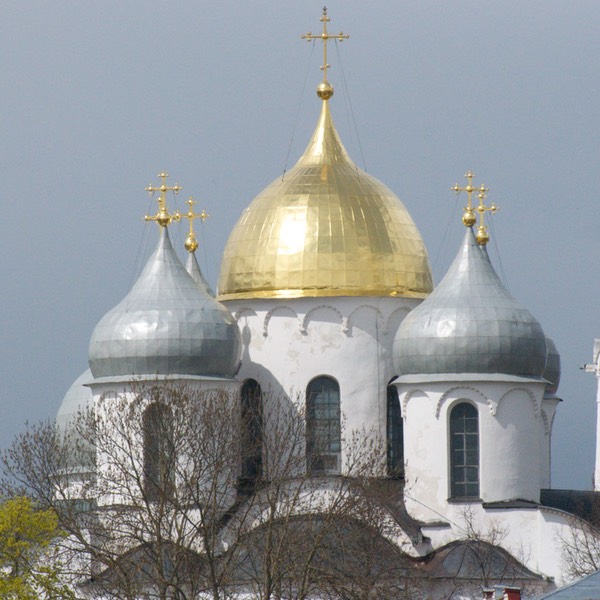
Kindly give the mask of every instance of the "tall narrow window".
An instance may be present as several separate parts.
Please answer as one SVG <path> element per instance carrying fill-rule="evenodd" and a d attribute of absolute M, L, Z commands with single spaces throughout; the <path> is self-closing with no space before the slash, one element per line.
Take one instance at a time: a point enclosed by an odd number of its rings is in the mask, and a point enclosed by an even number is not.
<path fill-rule="evenodd" d="M 392 477 L 403 477 L 404 473 L 403 421 L 400 408 L 397 387 L 390 384 L 387 388 L 387 461 L 388 475 Z"/>
<path fill-rule="evenodd" d="M 450 415 L 450 442 L 451 464 L 451 497 L 456 498 L 479 498 L 479 446 L 478 413 L 476 407 L 468 403 L 461 403 L 452 408 Z"/>
<path fill-rule="evenodd" d="M 257 381 L 250 379 L 244 382 L 241 391 L 242 444 L 242 471 L 241 475 L 243 484 L 253 486 L 262 475 L 262 438 L 263 420 L 261 388 Z"/>
<path fill-rule="evenodd" d="M 313 474 L 340 473 L 341 434 L 340 415 L 340 393 L 338 383 L 330 377 L 322 376 L 311 381 L 307 387 L 306 395 L 307 401 L 307 467 Z"/>
<path fill-rule="evenodd" d="M 162 403 L 151 403 L 143 413 L 144 477 L 145 492 L 151 500 L 157 500 L 168 497 L 172 493 L 174 484 L 175 458 L 173 435 L 173 422 L 171 410 Z"/>

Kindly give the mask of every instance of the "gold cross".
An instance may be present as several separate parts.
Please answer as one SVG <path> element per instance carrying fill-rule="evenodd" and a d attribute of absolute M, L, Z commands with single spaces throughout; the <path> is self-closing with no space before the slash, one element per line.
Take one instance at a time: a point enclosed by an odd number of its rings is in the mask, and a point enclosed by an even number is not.
<path fill-rule="evenodd" d="M 476 209 L 479 215 L 480 220 L 476 237 L 477 243 L 480 245 L 486 245 L 489 240 L 489 234 L 487 228 L 484 223 L 484 218 L 485 212 L 491 212 L 493 215 L 499 208 L 493 203 L 488 207 L 483 204 L 489 190 L 482 185 L 478 193 L 479 204 Z"/>
<path fill-rule="evenodd" d="M 324 89 L 328 89 L 331 87 L 328 82 L 327 77 L 327 69 L 331 67 L 327 62 L 327 41 L 330 39 L 335 39 L 341 42 L 350 37 L 342 32 L 335 34 L 329 34 L 327 30 L 327 23 L 331 20 L 327 15 L 327 9 L 324 5 L 322 15 L 320 20 L 323 24 L 323 33 L 314 35 L 310 32 L 300 37 L 308 41 L 319 39 L 323 40 L 323 65 L 320 67 L 323 72 L 323 81 L 321 85 Z M 333 93 L 333 88 L 327 98 L 320 96 L 324 99 L 328 99 Z"/>
<path fill-rule="evenodd" d="M 473 172 L 469 170 L 465 175 L 468 181 L 467 187 L 460 187 L 457 182 L 451 189 L 453 191 L 457 194 L 461 192 L 467 192 L 467 205 L 464 209 L 464 212 L 462 218 L 463 224 L 467 227 L 471 227 L 476 223 L 476 219 L 472 202 L 472 195 L 476 188 L 471 185 L 475 176 Z M 486 192 L 485 188 L 480 188 L 480 191 Z"/>
<path fill-rule="evenodd" d="M 195 234 L 193 226 L 193 220 L 196 218 L 200 218 L 204 222 L 210 216 L 204 209 L 199 213 L 194 213 L 193 206 L 198 203 L 193 200 L 193 196 L 190 196 L 187 202 L 189 209 L 187 213 L 182 216 L 188 218 L 190 225 L 189 232 L 184 244 L 187 251 L 191 253 L 195 251 L 198 247 L 198 243 Z"/>
<path fill-rule="evenodd" d="M 162 184 L 158 187 L 149 186 L 145 188 L 145 191 L 149 192 L 152 197 L 155 192 L 160 192 L 158 203 L 159 209 L 155 216 L 145 215 L 145 221 L 156 221 L 161 227 L 166 227 L 173 221 L 180 221 L 181 217 L 179 210 L 172 214 L 169 213 L 166 204 L 166 195 L 169 190 L 177 194 L 182 188 L 176 184 L 174 186 L 170 187 L 166 185 L 166 179 L 168 176 L 167 172 L 162 171 L 158 175 L 162 180 Z"/>

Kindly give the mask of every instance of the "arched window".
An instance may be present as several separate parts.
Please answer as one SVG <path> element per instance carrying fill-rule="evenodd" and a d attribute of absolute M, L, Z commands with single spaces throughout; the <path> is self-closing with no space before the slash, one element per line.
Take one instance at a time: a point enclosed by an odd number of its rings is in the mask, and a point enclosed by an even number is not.
<path fill-rule="evenodd" d="M 171 410 L 163 404 L 155 402 L 149 405 L 144 412 L 142 419 L 143 423 L 144 477 L 144 485 L 147 496 L 152 500 L 158 500 L 170 496 L 173 491 L 175 466 L 174 462 L 175 458 L 173 435 L 173 420 Z"/>
<path fill-rule="evenodd" d="M 451 472 L 451 498 L 479 498 L 479 444 L 478 415 L 477 408 L 471 404 L 463 402 L 453 407 L 450 414 L 450 450 Z"/>
<path fill-rule="evenodd" d="M 312 380 L 308 385 L 306 391 L 307 413 L 307 469 L 314 474 L 335 473 L 340 473 L 341 434 L 340 415 L 340 393 L 338 383 L 331 377 L 322 376 Z"/>
<path fill-rule="evenodd" d="M 242 464 L 241 483 L 252 486 L 262 475 L 262 441 L 263 417 L 261 388 L 257 381 L 250 379 L 245 381 L 241 389 L 242 447 Z"/>
<path fill-rule="evenodd" d="M 388 385 L 387 390 L 387 465 L 388 475 L 392 477 L 403 477 L 404 473 L 403 421 L 400 408 L 397 388 L 393 385 Z"/>

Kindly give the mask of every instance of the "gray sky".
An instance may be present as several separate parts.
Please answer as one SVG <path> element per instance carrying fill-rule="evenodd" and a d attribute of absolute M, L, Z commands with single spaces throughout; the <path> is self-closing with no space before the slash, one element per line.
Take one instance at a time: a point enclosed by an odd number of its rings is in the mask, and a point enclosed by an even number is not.
<path fill-rule="evenodd" d="M 191 193 L 212 216 L 203 227 L 199 260 L 210 282 L 215 285 L 223 246 L 241 211 L 286 166 L 291 167 L 304 148 L 316 122 L 320 106 L 314 90 L 321 77 L 322 50 L 299 39 L 301 34 L 320 29 L 321 2 L 181 0 L 174 2 L 61 0 L 4 2 L 0 22 L 1 87 L 0 140 L 4 233 L 1 239 L 0 445 L 6 446 L 25 421 L 53 417 L 70 383 L 87 367 L 87 345 L 96 322 L 126 294 L 156 242 L 156 226 L 141 219 L 150 208 L 145 188 L 163 168 L 184 188 L 178 199 L 180 207 Z M 470 168 L 491 190 L 488 198 L 502 208 L 493 218 L 490 254 L 513 295 L 537 317 L 562 354 L 561 405 L 555 421 L 553 441 L 553 487 L 591 487 L 595 432 L 595 377 L 578 369 L 592 358 L 593 337 L 600 335 L 595 305 L 600 291 L 598 260 L 600 256 L 600 3 L 593 1 L 459 1 L 337 0 L 328 2 L 331 31 L 350 33 L 350 40 L 330 49 L 330 79 L 337 91 L 330 107 L 339 132 L 352 158 L 396 192 L 409 209 L 428 247 L 437 283 L 456 254 L 464 230 L 458 218 L 464 201 L 448 190 Z"/>

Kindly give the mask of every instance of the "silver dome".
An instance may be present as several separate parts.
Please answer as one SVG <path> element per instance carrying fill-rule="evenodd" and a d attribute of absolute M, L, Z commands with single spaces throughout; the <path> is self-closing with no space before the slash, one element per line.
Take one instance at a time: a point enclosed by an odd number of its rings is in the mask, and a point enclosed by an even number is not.
<path fill-rule="evenodd" d="M 554 395 L 557 391 L 560 383 L 561 369 L 560 356 L 555 344 L 551 338 L 546 338 L 547 350 L 547 355 L 546 366 L 542 377 L 549 382 L 546 386 L 546 392 Z"/>
<path fill-rule="evenodd" d="M 89 364 L 94 377 L 146 375 L 184 375 L 232 377 L 236 371 L 239 363 L 241 344 L 239 330 L 230 312 L 192 279 L 173 250 L 166 228 L 161 228 L 160 242 L 139 278 L 127 296 L 101 319 L 93 331 L 89 348 Z"/>
<path fill-rule="evenodd" d="M 508 293 L 492 267 L 486 249 L 477 244 L 473 231 L 469 227 L 460 251 L 442 281 L 427 298 L 406 317 L 399 328 L 394 341 L 394 363 L 398 375 L 419 374 L 475 373 L 514 375 L 538 378 L 542 376 L 546 362 L 546 344 L 544 332 L 537 320 Z"/>

